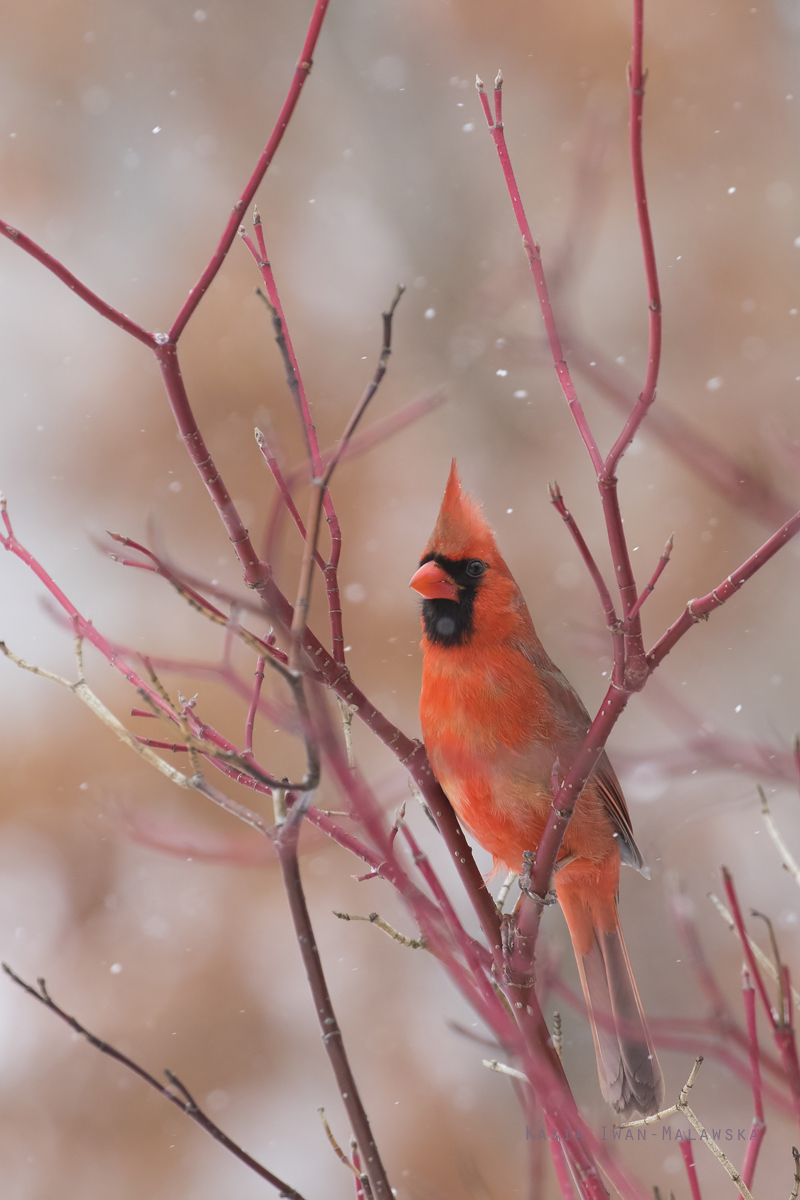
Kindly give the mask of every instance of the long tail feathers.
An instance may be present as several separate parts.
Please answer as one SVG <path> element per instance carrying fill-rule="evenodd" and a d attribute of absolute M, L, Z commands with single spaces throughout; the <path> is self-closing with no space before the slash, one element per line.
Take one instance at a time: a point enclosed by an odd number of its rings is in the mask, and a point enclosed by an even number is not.
<path fill-rule="evenodd" d="M 664 1094 L 663 1077 L 645 1019 L 621 930 L 618 924 L 611 931 L 594 928 L 593 942 L 586 953 L 581 953 L 576 945 L 576 956 L 594 1040 L 600 1084 L 604 1098 L 624 1120 L 639 1114 L 649 1117 L 661 1109 Z"/>

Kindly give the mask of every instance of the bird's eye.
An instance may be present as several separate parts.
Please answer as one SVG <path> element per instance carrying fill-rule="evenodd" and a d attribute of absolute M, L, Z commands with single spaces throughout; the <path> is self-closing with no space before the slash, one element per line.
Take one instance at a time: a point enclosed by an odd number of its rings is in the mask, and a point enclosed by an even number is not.
<path fill-rule="evenodd" d="M 466 574 L 471 578 L 476 579 L 483 575 L 486 569 L 486 564 L 480 560 L 475 559 L 468 562 L 466 566 Z"/>

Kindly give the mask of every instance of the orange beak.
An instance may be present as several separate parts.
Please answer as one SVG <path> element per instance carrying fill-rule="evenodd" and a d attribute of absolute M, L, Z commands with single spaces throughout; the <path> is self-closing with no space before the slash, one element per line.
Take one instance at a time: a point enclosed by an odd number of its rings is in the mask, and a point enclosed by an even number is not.
<path fill-rule="evenodd" d="M 411 579 L 409 586 L 415 590 L 426 599 L 434 599 L 438 598 L 458 601 L 459 597 L 457 588 L 452 579 L 438 564 L 431 560 L 421 566 Z"/>

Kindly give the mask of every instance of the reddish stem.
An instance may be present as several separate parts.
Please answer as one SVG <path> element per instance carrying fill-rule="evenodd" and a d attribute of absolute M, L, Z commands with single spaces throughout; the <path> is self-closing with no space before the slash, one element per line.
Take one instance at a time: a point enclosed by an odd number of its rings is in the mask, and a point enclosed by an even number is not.
<path fill-rule="evenodd" d="M 287 509 L 304 541 L 306 537 L 306 528 L 287 485 L 274 452 L 270 446 L 266 437 L 261 430 L 255 429 L 256 441 L 267 464 L 278 488 L 280 499 Z M 315 550 L 315 561 L 321 570 L 325 572 L 325 562 L 318 550 Z M 267 562 L 272 560 L 271 545 L 267 547 Z"/>
<path fill-rule="evenodd" d="M 754 981 L 772 1029 L 775 1042 L 783 1064 L 786 1081 L 791 1091 L 796 1116 L 800 1119 L 800 1064 L 798 1060 L 793 1028 L 786 1020 L 785 1006 L 779 1014 L 772 1006 L 748 939 L 732 876 L 726 867 L 722 867 L 722 874 L 725 891 L 750 975 Z M 788 979 L 788 970 L 779 964 L 782 991 L 791 1006 L 791 991 L 784 990 Z"/>
<path fill-rule="evenodd" d="M 693 1143 L 688 1140 L 682 1140 L 680 1146 L 681 1152 L 683 1157 L 690 1188 L 692 1200 L 702 1200 L 693 1153 Z"/>
<path fill-rule="evenodd" d="M 249 236 L 241 229 L 242 239 L 258 265 L 272 310 L 277 339 L 285 358 L 289 386 L 297 404 L 304 432 L 314 479 L 320 478 L 324 472 L 314 423 L 271 266 L 268 260 L 260 217 L 256 211 L 254 225 L 259 245 L 257 249 Z M 330 492 L 326 489 L 323 495 L 322 506 L 329 529 L 331 545 L 329 560 L 321 566 L 325 579 L 334 661 L 343 665 L 345 661 L 341 603 L 338 582 L 338 567 L 341 551 L 341 529 Z M 298 528 L 304 523 L 292 513 Z M 314 553 L 318 556 L 315 538 Z"/>
<path fill-rule="evenodd" d="M 137 736 L 136 740 L 141 744 L 154 748 L 166 749 L 176 753 L 184 752 L 188 752 L 188 748 L 186 745 L 159 740 L 146 738 Z"/>
<path fill-rule="evenodd" d="M 609 457 L 610 470 L 604 462 L 577 395 L 564 355 L 541 262 L 540 247 L 534 242 L 514 174 L 502 125 L 493 124 L 488 102 L 479 79 L 478 86 L 484 112 L 501 164 L 502 170 L 533 277 L 552 357 L 562 390 L 595 470 L 625 623 L 625 642 L 626 660 L 622 669 L 617 668 L 617 675 L 623 675 L 625 686 L 632 691 L 641 690 L 648 673 L 645 659 L 639 616 L 630 615 L 637 598 L 637 591 L 617 498 L 617 482 L 613 471 L 624 449 Z M 634 24 L 634 43 L 641 35 L 641 27 Z M 633 418 L 629 418 L 628 426 L 634 431 Z M 618 678 L 616 686 L 624 686 Z"/>
<path fill-rule="evenodd" d="M 755 1134 L 748 1143 L 742 1170 L 742 1177 L 747 1188 L 751 1187 L 760 1149 L 766 1130 L 763 1103 L 754 988 L 747 968 L 743 968 L 743 1000 L 748 1038 L 752 1089 L 754 1107 L 753 1128 Z"/>
<path fill-rule="evenodd" d="M 234 206 L 217 249 L 184 303 L 169 332 L 170 342 L 176 343 L 221 266 L 235 238 L 243 216 L 261 183 L 282 139 L 294 111 L 303 87 L 311 71 L 313 55 L 328 5 L 329 0 L 316 0 L 307 33 L 288 93 L 266 146 L 246 187 Z"/>
<path fill-rule="evenodd" d="M 200 475 L 218 512 L 241 566 L 246 585 L 257 590 L 269 577 L 269 566 L 260 561 L 246 529 L 207 447 L 193 413 L 181 374 L 176 346 L 172 343 L 157 346 L 156 352 L 173 415 L 189 455 Z"/>
<path fill-rule="evenodd" d="M 614 681 L 618 686 L 622 684 L 622 676 L 624 669 L 624 641 L 622 625 L 616 614 L 615 608 L 606 584 L 590 550 L 581 533 L 573 516 L 566 506 L 557 483 L 548 485 L 551 502 L 566 524 L 590 574 L 597 590 L 605 614 L 607 626 L 611 634 L 614 654 Z"/>
<path fill-rule="evenodd" d="M 254 677 L 253 691 L 251 703 L 248 712 L 245 729 L 245 745 L 244 754 L 252 756 L 253 752 L 253 739 L 255 719 L 258 710 L 260 695 L 264 677 L 265 665 L 265 660 L 264 656 L 259 656 Z"/>
<path fill-rule="evenodd" d="M 631 442 L 655 398 L 660 364 L 662 332 L 661 303 L 655 255 L 646 192 L 642 151 L 642 121 L 646 73 L 642 70 L 644 0 L 633 0 L 633 29 L 631 61 L 628 78 L 630 97 L 630 149 L 634 189 L 647 285 L 649 318 L 648 359 L 644 387 L 618 438 L 605 461 L 606 474 L 613 476 L 620 459 Z"/>
<path fill-rule="evenodd" d="M 491 958 L 481 963 L 479 956 L 482 947 L 478 948 L 464 929 L 447 894 L 433 868 L 428 857 L 421 849 L 408 825 L 403 821 L 402 831 L 412 856 L 414 863 L 420 871 L 444 916 L 451 934 L 463 953 L 466 962 L 476 981 L 482 989 L 489 1003 L 494 1000 L 491 986 L 484 973 L 484 968 L 491 968 Z"/>
<path fill-rule="evenodd" d="M 647 663 L 651 671 L 655 669 L 683 635 L 697 622 L 707 619 L 709 615 L 723 604 L 800 530 L 800 512 L 797 512 L 749 558 L 720 584 L 704 597 L 689 601 L 684 612 L 655 644 L 647 656 Z"/>
<path fill-rule="evenodd" d="M 628 624 L 637 616 L 643 604 L 648 597 L 654 590 L 660 576 L 669 562 L 674 542 L 674 536 L 670 536 L 667 542 L 651 579 L 637 600 L 630 612 L 627 619 Z"/>
<path fill-rule="evenodd" d="M 598 476 L 603 472 L 603 460 L 590 429 L 572 381 L 568 366 L 565 360 L 544 274 L 539 246 L 535 243 L 521 199 L 505 139 L 504 127 L 493 120 L 488 100 L 482 82 L 478 79 L 477 84 L 485 117 L 499 157 L 503 174 L 531 269 L 555 369 L 566 400 Z M 497 94 L 502 88 L 495 88 L 496 105 L 499 98 Z"/>
<path fill-rule="evenodd" d="M 723 884 L 750 975 L 752 981 L 754 980 L 768 1020 L 774 1032 L 777 1025 L 776 1015 L 767 993 L 765 985 L 748 938 L 732 876 L 727 868 L 723 866 L 722 871 Z"/>
<path fill-rule="evenodd" d="M 698 429 L 678 414 L 659 403 L 649 409 L 646 431 L 736 508 L 747 513 L 771 528 L 788 519 L 794 511 L 794 505 L 743 462 L 738 462 L 727 455 Z M 570 330 L 567 337 L 571 358 L 577 371 L 584 375 L 599 392 L 618 409 L 628 413 L 637 402 L 632 379 L 626 370 L 613 362 L 597 347 L 586 344 Z"/>
<path fill-rule="evenodd" d="M 362 455 L 405 429 L 418 420 L 442 405 L 447 397 L 443 388 L 438 388 L 431 392 L 426 393 L 405 404 L 395 412 L 382 419 L 376 420 L 366 429 L 355 433 L 349 441 L 341 456 L 340 462 L 346 462 Z M 309 477 L 309 464 L 306 462 L 292 470 L 284 477 L 286 485 L 290 492 L 295 487 Z M 338 444 L 320 452 L 324 469 L 338 449 Z"/>
<path fill-rule="evenodd" d="M 0 233 L 16 244 L 43 265 L 61 280 L 72 291 L 98 313 L 126 332 L 149 347 L 155 350 L 156 342 L 155 336 L 148 332 L 122 312 L 113 308 L 92 291 L 58 261 L 25 234 L 0 220 Z"/>
<path fill-rule="evenodd" d="M 563 1146 L 560 1141 L 551 1139 L 549 1143 L 551 1158 L 555 1176 L 559 1186 L 563 1200 L 574 1200 L 574 1191 L 568 1164 L 564 1154 Z"/>

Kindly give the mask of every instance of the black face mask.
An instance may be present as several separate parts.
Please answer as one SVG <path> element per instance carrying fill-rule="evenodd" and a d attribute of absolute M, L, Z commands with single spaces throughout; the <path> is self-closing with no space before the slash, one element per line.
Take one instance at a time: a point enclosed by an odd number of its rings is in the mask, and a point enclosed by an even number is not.
<path fill-rule="evenodd" d="M 475 595 L 488 566 L 481 560 L 473 558 L 455 560 L 436 554 L 430 554 L 421 560 L 420 567 L 431 560 L 445 570 L 459 589 L 459 601 L 441 598 L 425 599 L 422 606 L 423 623 L 427 637 L 433 643 L 444 646 L 461 645 L 468 642 L 473 632 L 473 610 Z"/>

